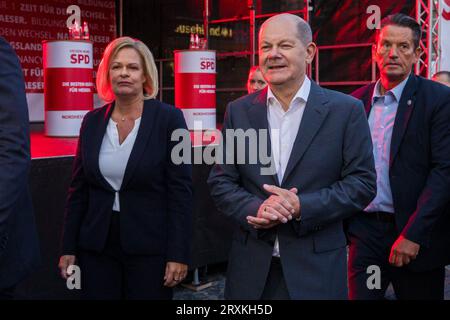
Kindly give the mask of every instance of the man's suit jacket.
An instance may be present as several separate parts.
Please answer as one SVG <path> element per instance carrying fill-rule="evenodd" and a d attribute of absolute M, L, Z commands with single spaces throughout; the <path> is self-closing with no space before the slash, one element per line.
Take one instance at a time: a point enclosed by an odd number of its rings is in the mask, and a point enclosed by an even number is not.
<path fill-rule="evenodd" d="M 398 232 L 408 239 L 421 245 L 417 259 L 412 261 L 409 266 L 412 270 L 423 271 L 436 268 L 445 264 L 445 258 L 450 264 L 448 251 L 450 247 L 450 100 L 450 88 L 429 80 L 410 74 L 400 100 L 394 124 L 391 143 L 389 177 L 394 206 L 396 224 Z M 371 100 L 375 84 L 373 83 L 357 90 L 351 95 L 362 100 L 368 117 L 372 106 Z"/>
<path fill-rule="evenodd" d="M 258 158 L 258 164 L 219 164 L 213 167 L 208 181 L 212 196 L 219 210 L 234 221 L 236 226 L 229 261 L 225 296 L 229 299 L 260 299 L 270 267 L 275 236 L 278 233 L 281 263 L 291 299 L 347 299 L 346 256 L 346 241 L 342 220 L 363 209 L 375 197 L 376 188 L 374 163 L 369 129 L 362 104 L 352 97 L 320 87 L 312 81 L 311 89 L 300 126 L 283 179 L 280 184 L 276 175 L 260 175 L 262 165 Z M 301 207 L 301 221 L 291 221 L 268 230 L 257 231 L 247 223 L 246 216 L 256 215 L 259 207 L 269 195 L 263 190 L 263 184 L 277 185 L 287 189 L 297 186 Z M 267 88 L 259 92 L 241 98 L 228 105 L 223 126 L 225 147 L 229 143 L 224 132 L 228 129 L 268 129 L 267 108 Z M 245 153 L 248 160 L 249 145 L 247 140 Z"/>
<path fill-rule="evenodd" d="M 171 150 L 177 142 L 171 141 L 171 133 L 176 129 L 186 127 L 182 112 L 174 107 L 153 99 L 145 101 L 140 126 L 126 169 L 119 195 L 120 203 L 120 224 L 121 244 L 124 251 L 129 254 L 140 255 L 162 255 L 172 262 L 189 263 L 191 232 L 192 204 L 192 170 L 189 164 L 175 165 L 171 160 Z M 108 122 L 114 107 L 113 103 L 88 113 L 84 118 L 80 132 L 79 143 L 73 169 L 73 175 L 67 200 L 63 243 L 63 254 L 76 254 L 79 249 L 102 252 L 107 239 L 115 194 L 113 189 L 100 172 L 99 165 L 99 153 Z"/>
<path fill-rule="evenodd" d="M 11 47 L 4 39 L 0 37 L 0 289 L 8 288 L 16 284 L 33 270 L 37 270 L 40 266 L 39 240 L 37 234 L 28 182 L 30 166 L 29 121 L 23 76 L 21 67 L 17 56 Z"/>

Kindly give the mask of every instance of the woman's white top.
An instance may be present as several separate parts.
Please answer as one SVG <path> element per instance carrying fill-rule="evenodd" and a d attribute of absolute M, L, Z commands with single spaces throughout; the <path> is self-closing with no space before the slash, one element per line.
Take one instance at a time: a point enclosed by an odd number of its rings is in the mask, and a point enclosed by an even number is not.
<path fill-rule="evenodd" d="M 121 145 L 119 142 L 119 134 L 117 126 L 117 123 L 110 118 L 106 130 L 102 143 L 99 155 L 99 165 L 100 171 L 103 176 L 116 192 L 115 193 L 115 198 L 112 210 L 116 211 L 120 211 L 119 191 L 120 191 L 126 168 L 131 152 L 135 142 L 140 124 L 141 118 L 136 119 L 133 128 Z"/>

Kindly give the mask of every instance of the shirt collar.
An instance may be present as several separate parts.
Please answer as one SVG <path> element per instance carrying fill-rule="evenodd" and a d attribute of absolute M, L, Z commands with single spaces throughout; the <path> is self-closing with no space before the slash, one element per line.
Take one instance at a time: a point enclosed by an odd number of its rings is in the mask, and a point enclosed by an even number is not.
<path fill-rule="evenodd" d="M 390 90 L 386 91 L 385 96 L 389 93 L 392 95 L 397 103 L 399 102 L 403 91 L 409 78 L 409 74 L 405 79 L 396 86 Z M 380 92 L 381 81 L 379 79 L 376 84 L 374 90 L 372 98 L 372 105 L 373 105 L 376 99 L 383 96 Z"/>
<path fill-rule="evenodd" d="M 306 103 L 309 95 L 311 86 L 311 82 L 309 78 L 305 75 L 304 81 L 303 82 L 301 86 L 296 93 L 293 98 L 292 101 L 293 102 L 297 99 L 299 99 Z M 271 105 L 271 101 L 277 101 L 279 105 L 279 102 L 273 93 L 270 88 L 270 86 L 268 86 L 267 97 L 267 105 L 269 106 Z"/>

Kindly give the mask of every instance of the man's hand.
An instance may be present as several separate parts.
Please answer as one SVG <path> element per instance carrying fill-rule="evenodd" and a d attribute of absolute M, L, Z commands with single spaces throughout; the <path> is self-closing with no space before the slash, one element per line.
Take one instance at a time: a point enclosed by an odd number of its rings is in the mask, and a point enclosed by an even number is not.
<path fill-rule="evenodd" d="M 299 191 L 295 188 L 291 188 L 290 190 L 283 189 L 272 185 L 263 185 L 264 189 L 273 194 L 260 206 L 256 217 L 250 216 L 247 217 L 248 223 L 257 229 L 268 229 L 280 223 L 286 223 L 293 218 L 299 218 L 300 205 L 299 200 L 296 194 Z"/>
<path fill-rule="evenodd" d="M 276 198 L 280 198 L 283 199 L 283 203 L 286 203 L 293 218 L 299 218 L 300 216 L 300 203 L 299 199 L 297 195 L 298 191 L 297 188 L 291 188 L 290 190 L 284 189 L 281 188 L 273 185 L 263 185 L 264 189 L 274 195 L 279 196 Z M 281 211 L 278 212 L 282 213 Z"/>
<path fill-rule="evenodd" d="M 165 286 L 169 287 L 173 287 L 180 283 L 186 276 L 188 271 L 188 266 L 185 264 L 174 262 L 167 262 L 166 267 L 164 279 L 165 280 L 164 285 Z"/>
<path fill-rule="evenodd" d="M 404 236 L 400 235 L 393 245 L 390 252 L 389 263 L 397 267 L 401 267 L 410 263 L 410 261 L 415 259 L 418 253 L 419 253 L 420 245 L 403 237 Z"/>
<path fill-rule="evenodd" d="M 71 274 L 68 274 L 67 270 L 70 265 L 74 265 L 76 260 L 76 256 L 74 255 L 64 255 L 60 257 L 60 258 L 58 266 L 59 267 L 61 276 L 63 279 L 67 279 L 70 275 Z"/>
<path fill-rule="evenodd" d="M 268 229 L 273 227 L 277 225 L 282 221 L 278 220 L 278 215 L 273 214 L 269 210 L 268 204 L 266 199 L 259 208 L 256 217 L 252 216 L 247 216 L 247 222 L 251 225 L 256 229 Z"/>

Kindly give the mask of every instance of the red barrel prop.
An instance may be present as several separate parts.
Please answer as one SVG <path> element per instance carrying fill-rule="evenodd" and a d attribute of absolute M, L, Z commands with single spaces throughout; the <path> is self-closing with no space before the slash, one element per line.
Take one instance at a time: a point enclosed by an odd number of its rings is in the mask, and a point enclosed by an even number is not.
<path fill-rule="evenodd" d="M 182 110 L 189 130 L 204 130 L 216 128 L 216 53 L 212 50 L 178 50 L 174 52 L 175 60 L 175 105 Z"/>
<path fill-rule="evenodd" d="M 44 92 L 45 116 L 45 133 L 47 136 L 74 137 L 78 136 L 81 123 L 84 116 L 88 111 L 93 109 L 93 94 L 94 90 L 93 75 L 93 42 L 85 40 L 66 40 L 62 41 L 43 41 Z"/>

